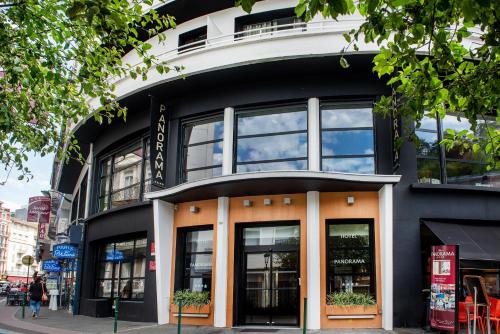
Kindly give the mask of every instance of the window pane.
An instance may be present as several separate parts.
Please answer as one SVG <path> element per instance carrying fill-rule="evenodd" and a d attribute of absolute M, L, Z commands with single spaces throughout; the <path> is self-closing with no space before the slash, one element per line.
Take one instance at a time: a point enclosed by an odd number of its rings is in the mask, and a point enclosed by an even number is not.
<path fill-rule="evenodd" d="M 470 130 L 471 125 L 467 118 L 449 114 L 443 118 L 442 122 L 444 133 L 448 129 L 452 129 L 458 132 L 462 130 Z"/>
<path fill-rule="evenodd" d="M 140 258 L 136 258 L 134 261 L 134 272 L 133 274 L 134 278 L 137 277 L 145 277 L 146 265 L 146 258 L 144 257 Z"/>
<path fill-rule="evenodd" d="M 373 125 L 372 108 L 356 108 L 340 109 L 336 109 L 330 106 L 322 106 L 321 116 L 322 128 L 342 128 L 365 127 L 372 127 Z"/>
<path fill-rule="evenodd" d="M 133 279 L 132 282 L 132 294 L 131 298 L 136 299 L 143 299 L 144 297 L 144 291 L 145 279 Z"/>
<path fill-rule="evenodd" d="M 329 265 L 334 274 L 350 274 L 354 273 L 361 274 L 359 273 L 367 274 L 371 271 L 370 252 L 368 248 L 360 249 L 336 249 L 330 248 L 330 260 Z"/>
<path fill-rule="evenodd" d="M 333 292 L 350 292 L 359 293 L 370 294 L 370 276 L 357 276 L 347 275 L 345 276 L 335 276 L 333 284 Z"/>
<path fill-rule="evenodd" d="M 125 263 L 121 263 L 121 267 L 120 278 L 124 279 L 125 278 L 130 278 L 131 275 L 131 271 L 132 263 L 128 262 L 123 262 Z"/>
<path fill-rule="evenodd" d="M 138 142 L 132 147 L 124 150 L 116 154 L 115 156 L 113 169 L 116 170 L 122 169 L 135 164 L 141 163 L 143 155 L 142 142 Z"/>
<path fill-rule="evenodd" d="M 135 184 L 137 185 L 121 190 L 119 190 L 115 192 L 111 195 L 111 201 L 112 201 L 111 205 L 112 207 L 116 207 L 128 204 L 136 201 L 139 199 L 140 189 L 140 184 Z"/>
<path fill-rule="evenodd" d="M 117 243 L 116 244 L 116 254 L 121 254 L 125 260 L 129 260 L 133 258 L 134 241 L 132 240 L 133 241 L 128 241 Z"/>
<path fill-rule="evenodd" d="M 439 160 L 435 159 L 417 158 L 417 172 L 418 182 L 420 183 L 437 184 L 441 184 L 440 177 L 440 165 Z"/>
<path fill-rule="evenodd" d="M 184 144 L 189 145 L 202 142 L 211 141 L 219 139 L 223 139 L 223 132 L 224 124 L 222 120 L 217 120 L 219 121 L 215 121 L 199 124 L 189 124 L 185 126 L 185 140 Z"/>
<path fill-rule="evenodd" d="M 223 142 L 219 140 L 219 142 L 195 146 L 191 146 L 187 148 L 187 160 L 185 168 L 187 169 L 191 169 L 222 164 Z"/>
<path fill-rule="evenodd" d="M 250 172 L 262 171 L 279 170 L 303 170 L 307 169 L 307 160 L 297 160 L 293 161 L 273 162 L 266 163 L 262 163 L 242 164 L 237 165 L 237 173 Z"/>
<path fill-rule="evenodd" d="M 112 284 L 112 280 L 101 280 L 97 281 L 97 289 L 96 296 L 106 298 L 111 297 Z"/>
<path fill-rule="evenodd" d="M 301 133 L 297 134 L 277 135 L 276 136 L 248 138 L 238 139 L 237 148 L 237 162 L 259 161 L 264 160 L 282 159 L 307 157 L 307 133 Z"/>
<path fill-rule="evenodd" d="M 425 116 L 421 121 L 421 123 L 419 129 L 423 129 L 427 130 L 436 131 L 436 133 L 438 129 L 437 125 L 437 121 L 436 118 Z"/>
<path fill-rule="evenodd" d="M 185 181 L 188 182 L 206 178 L 209 178 L 222 175 L 222 167 L 218 167 L 214 168 L 211 168 L 199 170 L 191 171 L 187 172 L 186 179 Z"/>
<path fill-rule="evenodd" d="M 106 176 L 110 174 L 111 172 L 111 157 L 110 157 L 105 160 L 101 162 L 101 176 Z"/>
<path fill-rule="evenodd" d="M 369 247 L 369 224 L 336 224 L 329 226 L 329 234 L 331 245 L 335 248 L 342 248 L 365 247 Z"/>
<path fill-rule="evenodd" d="M 142 163 L 137 164 L 133 165 L 121 170 L 114 173 L 113 178 L 113 188 L 112 186 L 113 191 L 127 187 L 137 184 L 141 181 L 141 173 Z"/>
<path fill-rule="evenodd" d="M 211 252 L 213 249 L 213 230 L 203 230 L 199 231 L 186 232 L 186 252 Z"/>
<path fill-rule="evenodd" d="M 374 157 L 364 157 L 360 158 L 326 158 L 322 159 L 322 171 L 329 171 L 351 173 L 368 174 L 372 174 L 375 172 L 374 161 Z"/>
<path fill-rule="evenodd" d="M 211 274 L 212 268 L 212 254 L 192 254 L 190 255 L 186 255 L 186 263 L 185 261 L 186 269 L 185 267 L 186 272 L 186 276 L 196 276 L 204 274 Z"/>
<path fill-rule="evenodd" d="M 211 287 L 211 276 L 203 276 L 205 277 L 201 277 L 187 278 L 184 287 L 185 289 L 189 289 L 191 291 L 201 292 L 204 291 L 209 291 L 210 293 Z"/>
<path fill-rule="evenodd" d="M 299 233 L 299 226 L 277 226 L 273 227 L 257 227 L 245 228 L 243 234 L 244 242 L 245 246 L 279 245 L 295 245 L 299 243 L 300 234 Z"/>
<path fill-rule="evenodd" d="M 373 131 L 371 130 L 355 130 L 351 131 L 322 131 L 322 156 L 343 155 L 359 155 L 374 154 Z"/>
<path fill-rule="evenodd" d="M 488 181 L 488 178 L 494 176 L 496 173 L 498 179 L 499 172 L 495 173 L 493 172 L 489 173 L 486 170 L 486 165 L 476 163 L 472 163 L 451 161 L 448 160 L 446 164 L 447 178 L 448 183 L 456 184 L 473 185 L 481 185 L 485 184 L 484 181 Z"/>
<path fill-rule="evenodd" d="M 129 299 L 131 298 L 132 290 L 132 280 L 128 279 L 124 279 L 120 280 L 120 285 L 119 289 L 120 293 L 120 297 L 124 299 Z"/>
<path fill-rule="evenodd" d="M 416 135 L 417 135 L 420 141 L 420 145 L 417 146 L 417 155 L 426 156 L 439 157 L 439 151 L 440 147 L 438 141 L 438 137 L 437 132 L 430 132 L 416 131 Z"/>
<path fill-rule="evenodd" d="M 109 243 L 111 244 L 106 244 L 103 248 L 102 252 L 100 254 L 100 260 L 106 260 L 108 256 L 108 254 L 112 253 L 114 250 L 114 243 Z"/>
<path fill-rule="evenodd" d="M 292 131 L 307 130 L 307 110 L 293 111 L 289 109 L 283 109 L 278 111 L 271 109 L 264 109 L 259 111 L 251 113 L 246 113 L 238 115 L 238 136 L 242 136 L 260 134 Z"/>
<path fill-rule="evenodd" d="M 113 271 L 112 273 L 113 267 L 113 263 L 109 262 L 101 262 L 100 266 L 99 277 L 99 278 L 106 279 L 111 279 L 112 277 Z"/>

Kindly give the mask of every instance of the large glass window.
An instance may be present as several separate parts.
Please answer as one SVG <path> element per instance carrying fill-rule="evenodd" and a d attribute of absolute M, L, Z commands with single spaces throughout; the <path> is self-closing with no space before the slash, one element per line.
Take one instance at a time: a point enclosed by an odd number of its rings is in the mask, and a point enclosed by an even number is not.
<path fill-rule="evenodd" d="M 190 122 L 185 124 L 183 128 L 183 170 L 182 170 L 184 182 L 221 175 L 222 171 L 223 138 L 224 126 L 223 117 L 216 117 L 197 122 Z"/>
<path fill-rule="evenodd" d="M 195 229 L 179 229 L 178 232 L 177 262 L 179 266 L 176 270 L 176 290 L 205 291 L 211 291 L 212 279 L 212 264 L 213 242 L 213 229 L 204 227 Z"/>
<path fill-rule="evenodd" d="M 237 113 L 236 164 L 236 172 L 249 172 L 271 170 L 306 170 L 307 166 L 307 110 L 305 106 L 295 106 L 291 107 L 281 107 L 247 111 Z"/>
<path fill-rule="evenodd" d="M 202 27 L 198 28 L 179 35 L 179 39 L 178 46 L 179 44 L 178 52 L 181 53 L 189 51 L 196 49 L 202 48 L 205 46 L 207 37 L 207 25 Z"/>
<path fill-rule="evenodd" d="M 121 206 L 141 200 L 144 192 L 150 190 L 151 174 L 149 160 L 149 142 L 146 138 L 141 140 L 100 160 L 99 194 L 98 201 L 98 211 L 103 211 L 112 208 Z"/>
<path fill-rule="evenodd" d="M 292 29 L 296 29 L 305 30 L 306 25 L 301 17 L 297 17 L 294 12 L 293 8 L 286 8 L 288 9 L 283 9 L 271 11 L 248 15 L 236 18 L 235 23 L 235 31 L 236 29 L 235 39 L 248 37 L 253 35 L 272 34 Z"/>
<path fill-rule="evenodd" d="M 330 104 L 325 104 L 321 106 L 321 130 L 322 142 L 321 146 L 322 158 L 322 170 L 327 171 L 349 173 L 371 174 L 375 173 L 374 142 L 373 121 L 372 108 L 364 106 L 351 106 Z"/>
<path fill-rule="evenodd" d="M 432 117 L 424 117 L 419 128 L 414 130 L 420 142 L 417 146 L 417 172 L 418 182 L 436 184 L 440 183 L 473 185 L 500 186 L 500 171 L 487 171 L 487 163 L 485 157 L 484 150 L 481 149 L 475 153 L 472 149 L 465 149 L 462 147 L 455 147 L 450 150 L 446 150 L 439 144 L 447 135 L 447 128 L 458 132 L 464 130 L 472 132 L 470 122 L 465 118 L 455 114 L 448 114 L 443 119 L 439 119 Z M 474 131 L 477 137 L 483 137 L 485 121 L 478 121 L 477 127 Z M 487 119 L 486 122 L 494 122 L 494 119 Z"/>
<path fill-rule="evenodd" d="M 99 252 L 97 269 L 96 292 L 96 297 L 103 297 L 108 298 L 120 296 L 123 299 L 144 299 L 144 291 L 146 267 L 146 256 L 147 238 L 140 238 L 120 242 L 108 243 L 102 246 Z"/>
<path fill-rule="evenodd" d="M 357 221 L 351 222 L 331 222 L 327 224 L 327 233 L 328 237 L 327 244 L 327 293 L 338 292 L 350 292 L 370 294 L 375 295 L 373 243 L 373 227 L 372 223 Z"/>

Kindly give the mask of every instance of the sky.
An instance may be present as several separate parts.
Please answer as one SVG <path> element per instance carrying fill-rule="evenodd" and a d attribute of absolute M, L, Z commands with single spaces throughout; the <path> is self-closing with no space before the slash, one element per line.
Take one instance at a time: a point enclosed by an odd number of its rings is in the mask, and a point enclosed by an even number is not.
<path fill-rule="evenodd" d="M 4 202 L 3 206 L 12 210 L 18 209 L 23 206 L 27 206 L 29 197 L 38 196 L 42 195 L 41 190 L 50 190 L 50 181 L 53 159 L 53 155 L 41 157 L 32 153 L 28 153 L 28 161 L 25 166 L 28 167 L 33 175 L 33 178 L 26 182 L 26 180 L 19 181 L 17 177 L 21 174 L 18 171 L 13 169 L 5 185 L 0 185 L 0 201 Z M 7 173 L 4 165 L 0 165 L 0 182 L 5 180 Z"/>

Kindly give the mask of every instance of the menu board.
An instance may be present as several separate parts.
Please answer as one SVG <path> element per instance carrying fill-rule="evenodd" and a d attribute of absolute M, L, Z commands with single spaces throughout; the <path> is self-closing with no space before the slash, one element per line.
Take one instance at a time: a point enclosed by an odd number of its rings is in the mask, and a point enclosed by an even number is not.
<path fill-rule="evenodd" d="M 458 246 L 454 245 L 442 245 L 440 246 L 432 246 L 431 253 L 431 289 L 430 312 L 430 321 L 431 327 L 441 330 L 451 331 L 455 331 L 456 324 L 457 300 L 456 296 L 457 290 L 458 254 Z"/>

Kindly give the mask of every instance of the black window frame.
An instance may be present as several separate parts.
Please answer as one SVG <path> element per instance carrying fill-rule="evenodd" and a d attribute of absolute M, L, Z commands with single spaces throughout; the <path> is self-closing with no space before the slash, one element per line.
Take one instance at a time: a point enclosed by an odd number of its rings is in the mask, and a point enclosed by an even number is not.
<path fill-rule="evenodd" d="M 220 112 L 216 112 L 204 117 L 189 118 L 182 121 L 181 123 L 180 140 L 180 155 L 181 159 L 179 159 L 179 183 L 183 183 L 187 182 L 187 174 L 192 171 L 196 171 L 213 169 L 220 168 L 222 169 L 222 164 L 210 165 L 202 167 L 187 169 L 187 155 L 189 147 L 193 147 L 211 144 L 215 144 L 220 142 L 223 146 L 224 138 L 224 134 L 222 138 L 200 142 L 188 145 L 186 142 L 186 128 L 191 125 L 198 125 L 222 121 L 223 127 L 227 126 L 224 123 L 224 114 Z"/>
<path fill-rule="evenodd" d="M 207 40 L 208 27 L 206 25 L 191 30 L 178 35 L 178 52 L 179 54 L 198 49 L 205 47 Z"/>
<path fill-rule="evenodd" d="M 233 150 L 232 173 L 234 174 L 238 173 L 237 169 L 238 165 L 246 165 L 264 163 L 295 161 L 306 161 L 305 169 L 300 170 L 309 170 L 309 152 L 310 148 L 309 137 L 309 116 L 308 118 L 309 111 L 307 103 L 299 102 L 296 103 L 279 104 L 256 106 L 257 107 L 241 108 L 235 110 L 233 129 Z M 242 139 L 264 137 L 268 137 L 292 134 L 302 134 L 306 133 L 307 148 L 305 156 L 297 158 L 288 158 L 264 160 L 247 161 L 238 163 L 237 159 L 238 149 L 238 139 Z M 306 126 L 305 130 L 297 130 L 278 132 L 266 133 L 238 136 L 238 119 L 239 115 L 258 113 L 263 110 L 267 110 L 272 111 L 266 114 L 277 114 L 271 110 L 278 110 L 281 109 L 290 109 L 290 112 L 295 112 L 306 111 Z"/>
<path fill-rule="evenodd" d="M 150 156 L 149 143 L 149 133 L 146 133 L 114 149 L 109 151 L 98 158 L 95 171 L 97 176 L 95 182 L 94 208 L 93 212 L 97 213 L 107 211 L 111 209 L 128 206 L 126 204 L 113 207 L 112 204 L 112 196 L 114 193 L 138 186 L 139 184 L 139 194 L 138 199 L 134 200 L 133 203 L 144 201 L 144 193 L 148 190 L 146 185 L 149 183 L 149 189 L 151 186 L 151 177 L 146 179 L 146 164 L 149 163 Z M 141 143 L 141 146 L 143 154 L 141 161 L 140 181 L 133 184 L 113 191 L 113 181 L 115 156 L 119 153 L 133 147 L 139 143 Z M 109 177 L 109 192 L 106 194 L 101 194 L 102 181 Z M 110 161 L 110 169 L 109 174 L 103 176 L 104 169 L 107 161 Z M 107 202 L 102 202 L 107 204 L 105 208 L 101 208 L 101 198 L 107 198 Z"/>
<path fill-rule="evenodd" d="M 190 289 L 185 284 L 187 277 L 192 278 L 204 278 L 203 274 L 198 276 L 186 275 L 185 264 L 187 257 L 187 253 L 191 254 L 208 254 L 212 255 L 212 264 L 210 274 L 210 287 L 208 291 L 211 299 L 212 294 L 211 292 L 214 284 L 213 279 L 214 268 L 213 263 L 214 250 L 215 248 L 213 244 L 215 230 L 212 224 L 205 225 L 182 227 L 177 228 L 176 243 L 175 266 L 174 291 Z M 187 237 L 187 233 L 192 232 L 197 232 L 199 231 L 212 231 L 212 251 L 196 252 L 186 252 Z"/>
<path fill-rule="evenodd" d="M 336 171 L 324 171 L 323 168 L 323 159 L 346 158 L 362 158 L 373 157 L 374 168 L 373 173 L 378 174 L 377 147 L 376 124 L 375 115 L 373 111 L 374 101 L 370 99 L 368 100 L 352 101 L 342 101 L 320 100 L 319 111 L 319 116 L 320 154 L 320 170 L 325 172 L 338 172 Z M 331 132 L 340 131 L 355 131 L 358 130 L 371 130 L 373 138 L 373 154 L 364 154 L 342 155 L 323 155 L 323 131 Z M 372 112 L 372 127 L 333 128 L 323 128 L 322 116 L 323 106 L 333 106 L 337 109 L 371 108 Z M 339 172 L 342 173 L 352 173 L 350 172 Z"/>
<path fill-rule="evenodd" d="M 349 274 L 335 274 L 334 270 L 331 270 L 330 264 L 330 254 L 329 250 L 331 245 L 329 230 L 332 225 L 362 224 L 368 225 L 369 229 L 369 247 L 363 247 L 365 248 L 369 248 L 370 260 L 370 294 L 376 301 L 377 299 L 376 272 L 376 263 L 375 230 L 375 223 L 374 219 L 366 218 L 361 218 L 359 219 L 326 219 L 325 223 L 326 249 L 326 295 L 335 291 L 330 291 L 330 282 L 337 276 L 349 276 Z M 355 273 L 350 276 L 369 276 L 367 275 L 362 275 Z M 354 249 L 352 248 L 340 248 L 343 249 Z"/>
<path fill-rule="evenodd" d="M 136 237 L 121 238 L 102 242 L 98 245 L 96 260 L 97 263 L 94 281 L 95 285 L 94 290 L 94 298 L 106 298 L 115 299 L 115 287 L 120 291 L 121 280 L 128 280 L 125 278 L 121 279 L 121 269 L 122 263 L 130 263 L 131 265 L 129 281 L 132 282 L 136 279 L 141 279 L 144 283 L 144 290 L 142 298 L 124 298 L 119 291 L 120 299 L 132 301 L 143 301 L 146 289 L 146 282 L 148 259 L 147 251 L 148 247 L 147 235 L 144 234 Z M 102 260 L 102 254 L 105 250 L 107 245 L 113 244 L 113 251 L 116 251 L 116 244 L 124 242 L 130 242 L 132 240 L 134 244 L 133 249 L 133 256 L 128 261 L 118 262 Z M 146 240 L 146 252 L 144 257 L 145 261 L 145 269 L 144 276 L 135 277 L 134 274 L 135 260 L 139 258 L 136 256 L 137 244 L 138 240 Z M 98 292 L 99 288 L 99 283 L 102 281 L 111 281 L 111 289 L 110 296 L 108 297 L 99 296 Z M 112 271 L 111 278 L 104 278 L 100 277 L 100 272 L 101 266 L 108 262 L 112 264 Z M 116 278 L 116 264 L 119 263 L 118 276 Z M 115 279 L 117 282 L 118 286 L 115 286 Z M 132 289 L 130 294 L 132 297 Z"/>

